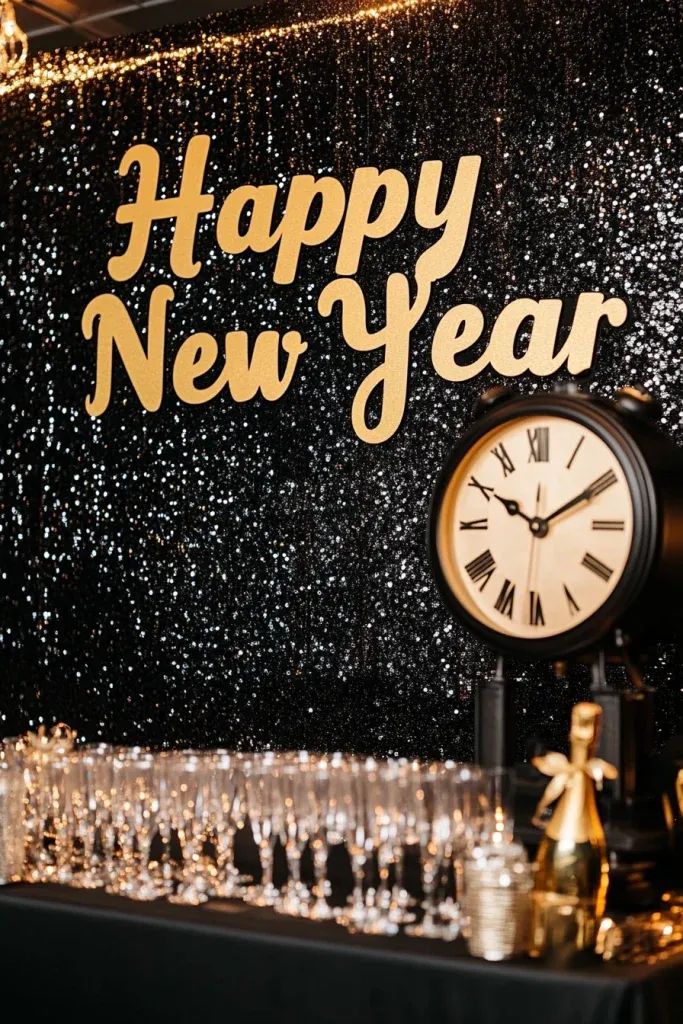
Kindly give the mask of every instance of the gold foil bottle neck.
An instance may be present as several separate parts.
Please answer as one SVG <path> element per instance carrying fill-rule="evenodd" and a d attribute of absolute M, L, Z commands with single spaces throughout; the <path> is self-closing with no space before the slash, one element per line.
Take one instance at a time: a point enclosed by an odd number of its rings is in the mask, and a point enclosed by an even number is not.
<path fill-rule="evenodd" d="M 580 745 L 586 748 L 589 753 L 597 746 L 602 714 L 602 708 L 597 704 L 589 702 L 580 702 L 573 707 L 571 716 L 570 743 Z"/>

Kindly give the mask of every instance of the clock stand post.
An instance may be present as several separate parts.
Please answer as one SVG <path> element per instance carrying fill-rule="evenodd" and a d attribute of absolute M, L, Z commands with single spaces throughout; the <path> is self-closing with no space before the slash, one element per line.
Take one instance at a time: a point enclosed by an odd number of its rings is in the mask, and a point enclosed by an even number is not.
<path fill-rule="evenodd" d="M 513 687 L 505 677 L 503 656 L 499 655 L 496 661 L 496 666 L 493 676 L 484 681 L 478 683 L 475 692 L 475 761 L 484 768 L 491 769 L 510 766 L 514 763 L 515 753 L 514 728 Z"/>
<path fill-rule="evenodd" d="M 617 633 L 616 651 L 608 661 L 622 668 L 627 678 L 627 685 L 611 683 L 607 677 L 607 658 L 604 650 L 597 654 L 591 664 L 593 700 L 603 708 L 601 738 L 597 755 L 618 767 L 618 779 L 607 783 L 601 797 L 606 837 L 611 863 L 611 903 L 627 908 L 656 902 L 666 877 L 672 842 L 671 823 L 667 818 L 661 787 L 653 777 L 654 752 L 654 691 L 645 684 L 640 665 L 633 660 L 622 637 Z"/>
<path fill-rule="evenodd" d="M 597 655 L 591 666 L 592 683 L 591 688 L 593 700 L 601 706 L 603 710 L 599 755 L 616 766 L 619 773 L 618 778 L 609 786 L 612 799 L 622 802 L 632 801 L 638 793 L 642 793 L 647 781 L 648 762 L 654 745 L 654 710 L 653 703 L 654 691 L 645 684 L 640 668 L 632 661 L 625 648 L 621 648 L 612 661 L 624 669 L 630 686 L 615 686 L 608 681 L 606 670 L 607 659 L 604 650 Z"/>

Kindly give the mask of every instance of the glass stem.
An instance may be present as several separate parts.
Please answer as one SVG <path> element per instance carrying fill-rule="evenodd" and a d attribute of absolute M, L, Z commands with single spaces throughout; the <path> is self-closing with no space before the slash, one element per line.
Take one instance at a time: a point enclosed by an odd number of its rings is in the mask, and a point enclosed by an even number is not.
<path fill-rule="evenodd" d="M 89 873 L 93 871 L 94 863 L 95 837 L 95 828 L 93 823 L 86 818 L 82 823 L 79 831 L 82 844 L 82 867 L 84 872 Z"/>
<path fill-rule="evenodd" d="M 352 858 L 352 863 L 354 879 L 354 886 L 352 898 L 352 902 L 354 909 L 365 910 L 365 904 L 363 888 L 365 871 L 366 857 L 364 853 L 360 854 L 354 854 Z"/>
<path fill-rule="evenodd" d="M 160 855 L 161 874 L 165 884 L 169 884 L 173 881 L 174 869 L 171 859 L 171 851 L 172 829 L 165 823 L 159 825 L 159 835 L 162 847 Z"/>
<path fill-rule="evenodd" d="M 117 837 L 116 828 L 113 821 L 109 820 L 103 827 L 102 835 L 103 851 L 106 875 L 109 884 L 114 884 L 119 866 L 117 859 Z"/>
<path fill-rule="evenodd" d="M 153 841 L 153 830 L 150 828 L 142 831 L 142 833 L 138 833 L 138 846 L 140 865 L 141 876 L 144 881 L 150 881 L 149 869 L 149 865 L 152 841 Z"/>
<path fill-rule="evenodd" d="M 388 909 L 391 896 L 388 883 L 389 883 L 390 866 L 393 860 L 392 849 L 383 843 L 378 849 L 378 869 L 379 879 L 376 897 L 376 904 L 380 910 L 384 910 Z"/>
<path fill-rule="evenodd" d="M 424 901 L 423 903 L 425 914 L 423 925 L 431 925 L 434 921 L 435 906 L 434 905 L 434 896 L 436 885 L 436 877 L 437 873 L 436 860 L 431 856 L 425 854 L 423 870 L 423 883 Z"/>
<path fill-rule="evenodd" d="M 264 839 L 261 844 L 262 885 L 262 889 L 268 889 L 272 887 L 273 883 L 273 848 L 270 839 Z"/>
<path fill-rule="evenodd" d="M 55 842 L 56 846 L 55 857 L 57 872 L 57 881 L 64 882 L 70 879 L 71 875 L 71 863 L 72 849 L 67 821 L 55 818 Z"/>
<path fill-rule="evenodd" d="M 404 874 L 404 859 L 402 846 L 398 845 L 393 848 L 393 860 L 395 867 L 395 875 L 394 884 L 392 892 L 392 903 L 398 908 L 402 908 L 405 901 Z"/>
<path fill-rule="evenodd" d="M 313 866 L 314 884 L 313 888 L 317 900 L 324 902 L 329 888 L 329 884 L 326 878 L 326 873 L 328 853 L 326 841 L 320 836 L 317 836 L 312 843 Z"/>
<path fill-rule="evenodd" d="M 229 864 L 231 848 L 231 844 L 228 830 L 222 825 L 216 829 L 215 851 L 216 861 L 216 875 L 219 882 L 224 880 L 229 872 Z"/>
<path fill-rule="evenodd" d="M 227 826 L 226 830 L 227 846 L 226 851 L 225 870 L 226 876 L 236 877 L 239 873 L 235 864 L 235 839 L 237 828 L 232 824 Z"/>
<path fill-rule="evenodd" d="M 290 845 L 287 855 L 289 871 L 290 871 L 290 885 L 295 890 L 300 889 L 301 877 L 301 856 L 295 840 Z"/>

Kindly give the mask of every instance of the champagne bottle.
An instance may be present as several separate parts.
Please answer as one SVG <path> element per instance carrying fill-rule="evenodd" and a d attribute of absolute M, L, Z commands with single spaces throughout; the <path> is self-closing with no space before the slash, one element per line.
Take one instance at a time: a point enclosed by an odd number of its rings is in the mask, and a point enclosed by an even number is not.
<path fill-rule="evenodd" d="M 604 831 L 598 812 L 595 793 L 595 780 L 617 775 L 613 767 L 594 757 L 598 739 L 602 708 L 596 704 L 583 702 L 573 706 L 571 723 L 569 761 L 561 754 L 550 754 L 533 761 L 541 771 L 554 776 L 539 807 L 559 797 L 538 850 L 535 889 L 548 914 L 548 907 L 554 906 L 557 913 L 571 914 L 574 918 L 573 942 L 576 949 L 587 949 L 594 945 L 598 922 L 604 913 L 609 878 Z"/>

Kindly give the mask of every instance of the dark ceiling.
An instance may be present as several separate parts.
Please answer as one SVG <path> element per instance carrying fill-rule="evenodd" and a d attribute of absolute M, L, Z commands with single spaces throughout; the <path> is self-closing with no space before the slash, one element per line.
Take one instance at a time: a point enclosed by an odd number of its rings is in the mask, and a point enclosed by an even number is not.
<path fill-rule="evenodd" d="M 29 36 L 31 53 L 62 47 L 75 47 L 92 40 L 158 28 L 169 24 L 198 18 L 214 12 L 256 5 L 264 0 L 196 0 L 190 3 L 178 0 L 73 0 L 15 0 L 17 20 Z"/>

